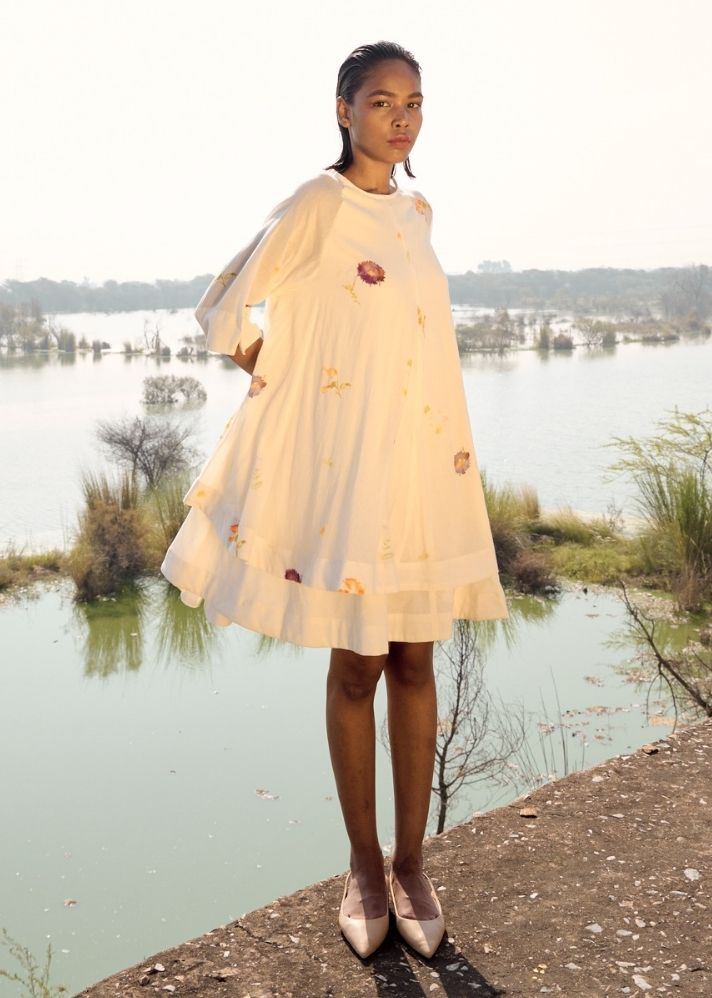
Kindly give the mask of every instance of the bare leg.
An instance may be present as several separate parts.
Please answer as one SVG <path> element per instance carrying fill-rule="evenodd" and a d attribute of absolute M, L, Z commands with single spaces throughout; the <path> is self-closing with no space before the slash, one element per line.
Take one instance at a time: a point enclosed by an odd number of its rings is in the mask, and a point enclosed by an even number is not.
<path fill-rule="evenodd" d="M 388 910 L 382 851 L 377 836 L 375 801 L 375 722 L 373 706 L 376 688 L 387 659 L 387 655 L 363 656 L 349 650 L 334 648 L 331 652 L 329 673 L 327 677 L 326 718 L 327 735 L 333 769 L 345 824 L 351 846 L 350 867 L 352 875 L 344 908 L 345 912 L 356 917 L 373 918 L 384 915 Z"/>
<path fill-rule="evenodd" d="M 433 641 L 423 642 L 389 642 L 389 653 L 385 669 L 388 699 L 388 720 L 395 802 L 395 846 L 391 862 L 395 900 L 400 915 L 420 919 L 435 918 L 438 912 L 427 882 L 422 875 L 422 844 L 427 823 L 433 777 L 436 740 L 437 713 L 436 690 L 433 669 Z"/>

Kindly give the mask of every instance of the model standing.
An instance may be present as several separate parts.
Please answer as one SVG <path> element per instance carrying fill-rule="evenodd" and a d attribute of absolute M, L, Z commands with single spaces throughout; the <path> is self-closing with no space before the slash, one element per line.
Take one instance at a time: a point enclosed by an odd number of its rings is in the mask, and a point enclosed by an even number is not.
<path fill-rule="evenodd" d="M 272 209 L 260 231 L 213 280 L 195 310 L 210 349 L 228 355 L 252 376 L 248 391 L 183 500 L 190 509 L 160 568 L 189 606 L 203 605 L 208 620 L 217 625 L 237 624 L 299 645 L 331 647 L 326 696 L 326 725 L 332 763 L 351 853 L 338 922 L 345 936 L 362 957 L 372 953 L 388 934 L 390 898 L 401 935 L 422 955 L 431 956 L 445 934 L 442 909 L 421 861 L 434 765 L 437 711 L 433 661 L 433 641 L 451 637 L 453 619 L 493 619 L 507 616 L 468 416 L 446 277 L 431 247 L 432 208 L 420 191 L 401 189 L 394 178 L 397 163 L 413 178 L 409 157 L 422 125 L 423 97 L 419 64 L 397 43 L 380 42 L 355 49 L 340 67 L 335 108 L 343 146 L 338 160 L 298 186 Z M 386 680 L 395 801 L 395 844 L 387 880 L 376 828 L 374 695 L 382 672 Z M 250 320 L 250 306 L 265 300 L 264 331 Z"/>

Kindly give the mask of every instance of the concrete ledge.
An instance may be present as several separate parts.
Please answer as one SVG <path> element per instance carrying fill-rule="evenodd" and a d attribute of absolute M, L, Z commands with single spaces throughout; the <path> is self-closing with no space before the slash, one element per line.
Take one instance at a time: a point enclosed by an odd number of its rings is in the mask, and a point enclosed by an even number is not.
<path fill-rule="evenodd" d="M 279 899 L 207 934 L 161 952 L 80 992 L 81 998 L 166 994 L 250 998 L 354 998 L 393 995 L 397 998 L 556 994 L 570 996 L 665 994 L 712 996 L 712 824 L 712 720 L 707 720 L 628 755 L 624 755 L 542 787 L 512 803 L 458 825 L 424 843 L 425 867 L 438 891 L 446 918 L 447 934 L 433 958 L 422 960 L 398 935 L 392 913 L 390 935 L 377 952 L 363 962 L 342 938 L 336 921 L 345 872 Z"/>

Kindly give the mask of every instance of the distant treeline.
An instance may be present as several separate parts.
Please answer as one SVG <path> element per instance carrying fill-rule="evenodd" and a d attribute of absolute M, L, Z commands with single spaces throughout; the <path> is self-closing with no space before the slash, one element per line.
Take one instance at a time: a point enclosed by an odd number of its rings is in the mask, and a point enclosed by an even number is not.
<path fill-rule="evenodd" d="M 647 270 L 604 268 L 591 268 L 575 271 L 530 269 L 518 272 L 487 273 L 468 271 L 464 274 L 448 276 L 452 304 L 493 307 L 543 309 L 581 313 L 624 314 L 634 318 L 648 314 L 669 318 L 687 316 L 691 311 L 704 320 L 712 311 L 712 269 L 705 265 L 692 265 L 681 268 L 670 267 Z"/>
<path fill-rule="evenodd" d="M 584 313 L 625 314 L 632 317 L 658 314 L 669 318 L 694 314 L 702 320 L 712 313 L 712 268 L 701 264 L 680 268 L 667 267 L 650 270 L 591 268 L 574 271 L 556 270 L 490 271 L 480 266 L 479 271 L 447 276 L 453 304 L 488 307 L 547 309 Z M 189 281 L 159 280 L 153 283 L 108 281 L 101 285 L 42 279 L 25 282 L 9 279 L 0 284 L 0 305 L 32 307 L 42 313 L 108 312 L 154 309 L 194 308 L 214 276 L 206 273 Z"/>

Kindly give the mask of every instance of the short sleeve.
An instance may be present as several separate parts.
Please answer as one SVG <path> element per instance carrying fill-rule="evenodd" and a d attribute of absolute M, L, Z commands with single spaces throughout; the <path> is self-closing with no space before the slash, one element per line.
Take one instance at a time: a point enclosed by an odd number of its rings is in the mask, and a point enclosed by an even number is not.
<path fill-rule="evenodd" d="M 213 279 L 197 305 L 194 315 L 207 337 L 207 346 L 210 351 L 233 355 L 238 345 L 243 352 L 262 335 L 262 329 L 250 320 L 250 307 L 312 276 L 318 267 L 324 242 L 341 203 L 340 186 L 327 176 L 322 175 L 304 182 L 270 211 L 258 232 L 224 267 Z"/>

